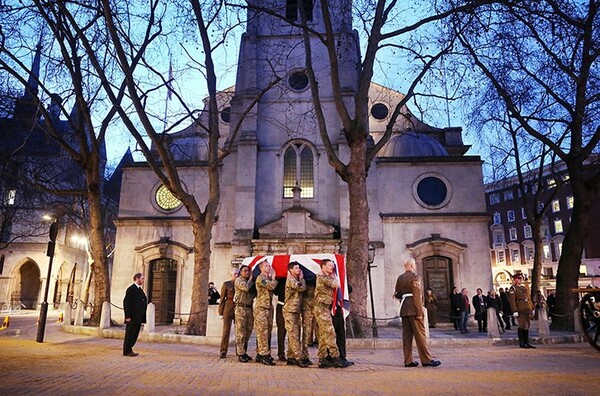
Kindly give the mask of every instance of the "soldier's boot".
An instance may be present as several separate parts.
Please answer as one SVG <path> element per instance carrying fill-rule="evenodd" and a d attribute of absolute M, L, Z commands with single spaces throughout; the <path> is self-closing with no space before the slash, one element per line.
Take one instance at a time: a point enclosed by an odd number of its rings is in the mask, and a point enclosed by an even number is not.
<path fill-rule="evenodd" d="M 536 349 L 536 347 L 530 344 L 529 341 L 529 329 L 524 329 L 524 339 L 526 347 L 532 349 Z"/>
<path fill-rule="evenodd" d="M 256 363 L 262 363 L 264 358 L 262 355 L 258 354 L 257 354 L 255 359 L 256 361 Z"/>
<path fill-rule="evenodd" d="M 297 359 L 293 358 L 288 358 L 287 361 L 287 365 L 298 365 L 298 363 L 299 363 Z"/>
<path fill-rule="evenodd" d="M 326 358 L 320 358 L 318 364 L 318 368 L 326 368 L 333 367 L 333 364 L 331 360 Z"/>
<path fill-rule="evenodd" d="M 337 368 L 344 368 L 348 367 L 352 365 L 353 364 L 345 359 L 340 358 L 342 357 L 338 357 L 333 360 L 333 366 Z"/>
<path fill-rule="evenodd" d="M 520 348 L 529 348 L 525 345 L 524 334 L 524 330 L 520 328 L 518 328 L 518 334 L 519 344 Z"/>
<path fill-rule="evenodd" d="M 262 363 L 266 365 L 273 366 L 277 364 L 275 362 L 271 355 L 267 355 L 262 357 Z"/>
<path fill-rule="evenodd" d="M 308 358 L 304 358 L 306 359 L 302 359 L 301 362 L 307 366 L 311 365 L 314 363 Z"/>

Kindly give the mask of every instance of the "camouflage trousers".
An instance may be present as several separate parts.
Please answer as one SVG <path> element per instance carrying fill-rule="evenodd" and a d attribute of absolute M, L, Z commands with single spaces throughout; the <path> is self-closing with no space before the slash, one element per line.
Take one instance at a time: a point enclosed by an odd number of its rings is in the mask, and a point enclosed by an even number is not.
<path fill-rule="evenodd" d="M 315 302 L 314 310 L 313 310 L 318 326 L 318 343 L 319 341 L 318 355 L 319 359 L 325 358 L 328 354 L 333 358 L 339 357 L 339 351 L 337 347 L 335 332 L 332 321 L 331 310 L 329 306 L 324 304 Z"/>
<path fill-rule="evenodd" d="M 285 327 L 287 332 L 288 342 L 288 358 L 301 359 L 308 357 L 303 355 L 302 347 L 300 342 L 301 338 L 300 330 L 301 326 L 301 317 L 300 313 L 294 312 L 283 312 L 285 323 Z"/>
<path fill-rule="evenodd" d="M 273 325 L 273 308 L 255 307 L 254 316 L 254 325 L 257 342 L 257 354 L 263 356 L 267 356 L 271 354 L 270 349 L 270 337 Z"/>
<path fill-rule="evenodd" d="M 251 307 L 236 306 L 234 315 L 235 327 L 236 353 L 239 357 L 247 352 L 247 348 L 248 340 L 252 332 L 253 326 L 253 311 Z"/>
<path fill-rule="evenodd" d="M 304 359 L 309 357 L 308 345 L 313 342 L 313 330 L 317 331 L 317 325 L 313 326 L 315 323 L 313 310 L 315 305 L 311 304 L 303 308 L 302 315 L 302 355 Z"/>

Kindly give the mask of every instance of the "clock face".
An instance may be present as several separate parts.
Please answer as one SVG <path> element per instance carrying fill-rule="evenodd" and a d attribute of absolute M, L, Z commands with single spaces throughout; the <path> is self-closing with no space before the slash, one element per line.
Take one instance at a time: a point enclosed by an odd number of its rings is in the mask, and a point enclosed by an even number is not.
<path fill-rule="evenodd" d="M 165 185 L 162 185 L 157 189 L 155 198 L 157 204 L 161 209 L 171 211 L 176 209 L 182 205 L 181 201 L 174 196 L 166 187 Z"/>

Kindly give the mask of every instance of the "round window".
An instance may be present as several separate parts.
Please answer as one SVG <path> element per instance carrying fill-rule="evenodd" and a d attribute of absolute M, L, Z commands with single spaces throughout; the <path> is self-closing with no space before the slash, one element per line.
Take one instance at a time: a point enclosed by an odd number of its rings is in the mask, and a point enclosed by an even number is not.
<path fill-rule="evenodd" d="M 304 89 L 308 86 L 309 80 L 308 76 L 307 75 L 304 71 L 296 71 L 298 72 L 293 72 L 290 76 L 288 82 L 291 88 L 295 90 L 300 91 Z"/>
<path fill-rule="evenodd" d="M 231 118 L 231 108 L 229 107 L 225 107 L 221 112 L 220 116 L 222 121 L 226 123 L 229 123 Z"/>
<path fill-rule="evenodd" d="M 387 117 L 389 113 L 389 109 L 388 108 L 385 104 L 381 103 L 376 103 L 378 104 L 373 105 L 371 109 L 371 114 L 374 118 L 378 120 L 382 120 L 386 118 Z"/>
<path fill-rule="evenodd" d="M 156 191 L 155 197 L 156 203 L 161 209 L 169 211 L 173 211 L 181 206 L 181 201 L 172 194 L 165 185 L 161 185 Z"/>
<path fill-rule="evenodd" d="M 426 176 L 417 183 L 416 192 L 418 198 L 425 206 L 432 207 L 439 207 L 446 203 L 449 197 L 448 187 L 444 181 L 438 177 L 432 176 Z"/>

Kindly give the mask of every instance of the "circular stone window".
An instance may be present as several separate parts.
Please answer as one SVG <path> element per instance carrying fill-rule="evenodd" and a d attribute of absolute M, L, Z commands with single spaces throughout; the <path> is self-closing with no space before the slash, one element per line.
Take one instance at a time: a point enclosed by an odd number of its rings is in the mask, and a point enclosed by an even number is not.
<path fill-rule="evenodd" d="M 389 111 L 388 107 L 384 104 L 382 103 L 378 103 L 374 105 L 373 105 L 371 109 L 371 114 L 375 119 L 380 120 L 387 118 Z"/>
<path fill-rule="evenodd" d="M 229 107 L 227 107 L 222 110 L 220 116 L 222 121 L 226 123 L 229 123 L 231 118 L 231 108 Z"/>
<path fill-rule="evenodd" d="M 181 201 L 177 198 L 169 191 L 165 185 L 161 185 L 156 191 L 155 197 L 156 203 L 158 207 L 166 211 L 173 211 L 178 208 L 182 205 Z"/>
<path fill-rule="evenodd" d="M 308 86 L 309 80 L 308 76 L 307 75 L 304 71 L 296 71 L 291 74 L 288 80 L 288 82 L 291 88 L 297 91 L 299 91 L 303 90 Z"/>
<path fill-rule="evenodd" d="M 424 207 L 432 209 L 440 208 L 446 205 L 450 199 L 451 193 L 448 182 L 439 175 L 428 174 L 421 177 L 415 182 L 413 189 L 413 193 L 417 201 Z"/>

